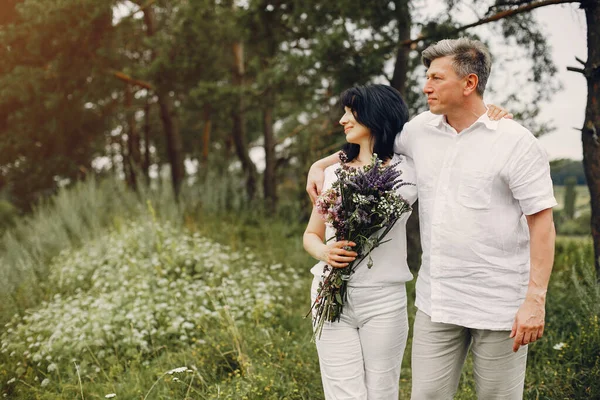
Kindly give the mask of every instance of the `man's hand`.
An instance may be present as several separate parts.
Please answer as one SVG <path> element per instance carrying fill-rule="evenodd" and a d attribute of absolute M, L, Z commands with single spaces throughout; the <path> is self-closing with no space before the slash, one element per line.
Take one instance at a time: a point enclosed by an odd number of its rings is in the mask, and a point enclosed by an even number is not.
<path fill-rule="evenodd" d="M 313 203 L 315 202 L 317 198 L 321 193 L 323 187 L 324 179 L 324 172 L 326 168 L 340 161 L 339 151 L 328 156 L 313 163 L 309 171 L 307 178 L 307 182 L 306 189 Z"/>
<path fill-rule="evenodd" d="M 545 296 L 528 296 L 520 307 L 516 315 L 510 336 L 512 338 L 514 338 L 513 351 L 517 352 L 520 346 L 534 342 L 543 336 L 545 321 Z"/>
<path fill-rule="evenodd" d="M 312 202 L 314 203 L 321 192 L 323 184 L 324 178 L 324 168 L 319 166 L 318 161 L 310 167 L 307 178 L 306 190 L 310 197 Z"/>

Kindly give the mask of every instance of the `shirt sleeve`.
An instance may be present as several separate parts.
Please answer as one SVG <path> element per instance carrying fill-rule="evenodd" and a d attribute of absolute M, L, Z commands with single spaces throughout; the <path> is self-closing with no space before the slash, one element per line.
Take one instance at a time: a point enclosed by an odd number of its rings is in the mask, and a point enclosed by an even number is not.
<path fill-rule="evenodd" d="M 409 147 L 407 141 L 410 129 L 410 121 L 404 125 L 403 130 L 396 135 L 394 143 L 394 153 L 399 154 L 403 154 L 411 156 L 411 154 L 409 151 Z"/>
<path fill-rule="evenodd" d="M 550 168 L 546 152 L 532 134 L 528 133 L 519 142 L 508 165 L 508 183 L 515 199 L 519 202 L 522 212 L 526 215 L 531 215 L 557 205 L 553 192 L 553 186 L 550 174 Z"/>
<path fill-rule="evenodd" d="M 410 205 L 414 204 L 417 198 L 416 173 L 413 160 L 409 157 L 403 156 L 401 161 L 397 167 L 402 171 L 401 178 L 403 182 L 407 183 L 397 189 L 398 194 L 407 201 Z"/>

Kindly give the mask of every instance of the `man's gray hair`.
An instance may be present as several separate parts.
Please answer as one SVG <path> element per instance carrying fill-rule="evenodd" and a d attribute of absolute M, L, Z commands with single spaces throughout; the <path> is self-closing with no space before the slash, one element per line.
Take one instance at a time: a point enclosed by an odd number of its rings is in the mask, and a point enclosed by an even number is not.
<path fill-rule="evenodd" d="M 478 84 L 476 90 L 479 95 L 483 96 L 487 82 L 491 69 L 491 56 L 487 48 L 482 42 L 466 38 L 461 38 L 457 39 L 444 39 L 430 46 L 422 52 L 422 62 L 428 68 L 433 60 L 443 57 L 449 56 L 453 56 L 453 65 L 455 73 L 462 78 L 470 74 L 474 74 L 478 76 Z"/>

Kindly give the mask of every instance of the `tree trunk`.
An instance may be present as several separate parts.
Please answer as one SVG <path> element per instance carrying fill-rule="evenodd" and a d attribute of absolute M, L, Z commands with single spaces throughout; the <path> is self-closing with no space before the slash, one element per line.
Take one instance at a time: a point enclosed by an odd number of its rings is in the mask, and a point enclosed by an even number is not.
<path fill-rule="evenodd" d="M 398 24 L 398 46 L 393 76 L 391 82 L 391 86 L 398 90 L 405 99 L 409 88 L 407 88 L 407 79 L 409 68 L 409 54 L 411 49 L 409 45 L 404 44 L 410 37 L 412 21 L 410 11 L 410 0 L 395 0 L 396 10 L 396 17 Z M 408 249 L 407 261 L 412 271 L 418 271 L 420 266 L 422 250 L 420 239 L 418 208 L 418 201 L 413 206 L 413 212 L 407 222 L 407 251 Z"/>
<path fill-rule="evenodd" d="M 172 185 L 174 190 L 175 197 L 178 201 L 180 189 L 185 175 L 183 153 L 183 144 L 173 103 L 169 90 L 161 85 L 157 85 L 156 92 L 158 100 L 160 115 L 167 143 L 167 152 L 171 168 Z M 150 5 L 143 9 L 146 28 L 146 33 L 148 37 L 153 37 L 155 33 L 155 20 L 153 7 Z M 158 56 L 155 50 L 151 48 L 151 61 L 154 61 Z"/>
<path fill-rule="evenodd" d="M 140 169 L 141 165 L 140 140 L 139 134 L 137 130 L 135 116 L 135 110 L 133 106 L 133 95 L 131 85 L 126 85 L 125 91 L 126 115 L 128 130 L 127 134 L 128 136 L 127 142 L 129 178 L 128 183 L 133 190 L 137 190 L 137 174 Z"/>
<path fill-rule="evenodd" d="M 128 146 L 125 139 L 124 134 L 120 134 L 119 137 L 119 145 L 121 153 L 122 160 L 122 164 L 123 172 L 125 176 L 125 179 L 129 187 L 132 187 L 132 182 L 133 180 L 131 168 L 130 156 L 127 150 Z"/>
<path fill-rule="evenodd" d="M 212 126 L 212 110 L 210 104 L 204 104 L 204 123 L 203 136 L 202 159 L 202 166 L 206 167 L 208 163 L 209 150 L 210 144 L 210 138 Z"/>
<path fill-rule="evenodd" d="M 150 179 L 149 170 L 151 162 L 150 149 L 150 103 L 148 97 L 144 109 L 144 161 L 143 159 L 142 167 L 146 182 L 147 185 L 150 185 Z"/>
<path fill-rule="evenodd" d="M 240 41 L 233 44 L 234 63 L 233 70 L 233 81 L 234 85 L 238 90 L 235 100 L 235 104 L 232 113 L 233 126 L 232 133 L 232 137 L 236 153 L 241 162 L 243 170 L 246 176 L 246 189 L 249 200 L 254 199 L 256 191 L 256 168 L 249 156 L 246 136 L 245 115 L 245 106 L 244 97 L 242 91 L 245 73 L 244 62 L 243 45 Z"/>
<path fill-rule="evenodd" d="M 582 7 L 585 11 L 587 24 L 587 39 L 588 57 L 584 71 L 588 86 L 588 93 L 584 126 L 582 130 L 583 162 L 590 194 L 591 212 L 591 227 L 594 246 L 596 276 L 600 283 L 600 4 L 595 0 L 582 1 Z"/>
<path fill-rule="evenodd" d="M 158 101 L 160 112 L 160 116 L 167 141 L 167 152 L 171 168 L 171 173 L 172 183 L 176 199 L 178 199 L 181 187 L 185 174 L 183 158 L 183 145 L 173 108 L 172 100 L 167 92 L 163 94 L 158 94 Z"/>
<path fill-rule="evenodd" d="M 404 45 L 403 44 L 406 40 L 410 40 L 411 26 L 412 23 L 409 4 L 410 0 L 398 0 L 395 2 L 396 8 L 396 16 L 398 27 L 398 46 L 394 70 L 391 85 L 401 93 L 403 97 L 406 97 L 406 84 L 409 65 L 409 60 L 410 46 Z"/>
<path fill-rule="evenodd" d="M 265 160 L 265 169 L 263 177 L 263 183 L 264 195 L 267 208 L 271 213 L 275 212 L 277 200 L 276 187 L 276 166 L 275 139 L 273 129 L 273 112 L 272 95 L 269 89 L 265 94 L 266 103 L 263 109 L 263 122 L 264 138 Z"/>

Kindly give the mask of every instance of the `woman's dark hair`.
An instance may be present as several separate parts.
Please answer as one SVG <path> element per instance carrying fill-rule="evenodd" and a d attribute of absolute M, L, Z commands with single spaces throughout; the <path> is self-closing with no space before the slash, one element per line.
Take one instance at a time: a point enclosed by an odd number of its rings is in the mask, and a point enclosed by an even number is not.
<path fill-rule="evenodd" d="M 370 129 L 373 146 L 373 152 L 377 154 L 380 159 L 386 160 L 392 157 L 395 137 L 402 129 L 408 118 L 408 107 L 398 91 L 390 86 L 378 84 L 374 85 L 358 86 L 345 90 L 340 97 L 341 106 L 350 108 L 357 122 Z M 360 146 L 352 143 L 346 143 L 341 150 L 346 153 L 348 161 L 354 160 L 359 154 Z"/>

